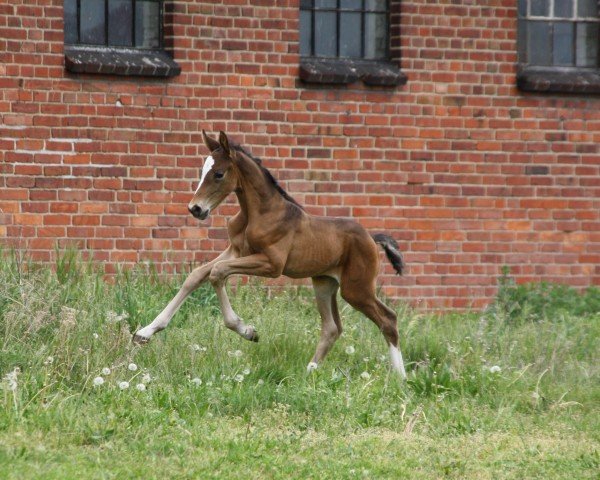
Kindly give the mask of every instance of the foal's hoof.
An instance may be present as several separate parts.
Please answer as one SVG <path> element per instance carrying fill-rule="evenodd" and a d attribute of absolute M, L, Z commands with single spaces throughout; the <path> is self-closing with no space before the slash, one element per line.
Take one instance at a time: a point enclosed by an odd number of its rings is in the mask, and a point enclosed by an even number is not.
<path fill-rule="evenodd" d="M 244 338 L 251 341 L 256 342 L 260 341 L 259 340 L 259 336 L 256 330 L 253 326 L 247 326 L 243 335 Z"/>
<path fill-rule="evenodd" d="M 135 334 L 132 339 L 132 342 L 135 344 L 140 345 L 144 345 L 148 343 L 149 343 L 150 339 L 149 337 L 145 337 L 137 334 Z"/>

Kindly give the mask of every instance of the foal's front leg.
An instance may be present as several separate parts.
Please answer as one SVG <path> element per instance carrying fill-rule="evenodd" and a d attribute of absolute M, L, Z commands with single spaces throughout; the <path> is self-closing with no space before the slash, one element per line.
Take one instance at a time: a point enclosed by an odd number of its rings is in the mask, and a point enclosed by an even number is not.
<path fill-rule="evenodd" d="M 186 298 L 207 279 L 213 267 L 217 262 L 235 257 L 233 250 L 230 246 L 228 249 L 223 252 L 214 260 L 193 270 L 191 274 L 188 276 L 180 290 L 159 315 L 148 325 L 138 331 L 134 336 L 133 341 L 137 343 L 147 343 L 153 334 L 166 328 L 169 323 Z"/>
<path fill-rule="evenodd" d="M 226 292 L 226 280 L 230 275 L 237 274 L 241 274 L 271 277 L 278 277 L 281 273 L 281 269 L 274 266 L 266 255 L 262 254 L 249 255 L 251 256 L 237 258 L 229 260 L 219 261 L 211 270 L 209 279 L 215 290 L 220 303 L 221 309 L 226 327 L 236 332 L 244 338 L 253 341 L 258 341 L 258 335 L 254 327 L 250 325 L 246 325 L 235 312 L 232 308 Z"/>

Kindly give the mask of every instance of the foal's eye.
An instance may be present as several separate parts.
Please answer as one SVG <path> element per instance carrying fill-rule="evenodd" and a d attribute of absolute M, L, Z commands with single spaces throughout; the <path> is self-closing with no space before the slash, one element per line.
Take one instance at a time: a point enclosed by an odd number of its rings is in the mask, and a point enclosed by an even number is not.
<path fill-rule="evenodd" d="M 224 176 L 224 174 L 225 173 L 216 171 L 215 173 L 214 171 L 214 176 L 215 180 L 221 180 Z"/>

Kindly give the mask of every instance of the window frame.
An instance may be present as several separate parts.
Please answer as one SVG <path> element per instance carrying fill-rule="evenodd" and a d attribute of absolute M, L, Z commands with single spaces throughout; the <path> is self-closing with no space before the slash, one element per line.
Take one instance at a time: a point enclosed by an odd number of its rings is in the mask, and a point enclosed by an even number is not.
<path fill-rule="evenodd" d="M 302 7 L 301 1 L 300 12 L 304 11 L 310 13 L 311 31 L 311 37 L 309 43 L 311 53 L 304 56 L 320 58 L 344 58 L 367 61 L 388 61 L 390 57 L 390 9 L 389 0 L 385 0 L 385 10 L 367 10 L 366 4 L 367 0 L 360 0 L 362 5 L 361 9 L 342 8 L 341 0 L 336 0 L 336 7 L 316 7 L 313 0 L 307 0 L 312 3 L 312 7 Z M 335 13 L 336 34 L 336 56 L 331 56 L 319 55 L 315 54 L 316 47 L 315 34 L 315 21 L 316 14 L 321 12 L 326 13 Z M 361 55 L 356 57 L 348 57 L 340 55 L 341 45 L 341 36 L 340 32 L 341 16 L 344 13 L 351 13 L 360 14 L 361 18 L 361 36 L 360 43 Z M 386 32 L 386 42 L 384 55 L 380 57 L 369 58 L 365 56 L 366 36 L 366 20 L 368 14 L 375 15 L 385 15 L 387 31 Z"/>
<path fill-rule="evenodd" d="M 555 15 L 554 8 L 554 0 L 548 0 L 548 15 L 532 15 L 532 0 L 518 0 L 517 11 L 517 51 L 518 63 L 516 80 L 518 89 L 528 92 L 583 93 L 600 93 L 600 46 L 597 51 L 596 66 L 577 65 L 577 24 L 592 23 L 597 23 L 600 37 L 600 5 L 598 5 L 596 18 L 579 16 L 577 10 L 578 0 L 571 0 L 572 17 L 560 17 Z M 532 23 L 549 23 L 551 28 L 558 22 L 573 22 L 572 48 L 571 52 L 573 65 L 551 65 L 531 64 L 528 55 L 530 46 L 528 42 L 528 29 Z M 549 37 L 551 41 L 550 62 L 554 62 L 554 30 L 552 30 Z"/>
<path fill-rule="evenodd" d="M 392 46 L 393 18 L 399 19 L 400 0 L 385 0 L 386 10 L 385 14 L 387 23 L 385 58 L 363 58 L 334 56 L 336 57 L 314 55 L 315 49 L 314 32 L 315 12 L 336 12 L 336 54 L 340 52 L 340 23 L 341 13 L 361 12 L 361 28 L 365 27 L 364 12 L 369 13 L 366 9 L 366 0 L 362 0 L 362 6 L 361 10 L 342 9 L 340 0 L 336 0 L 336 8 L 316 8 L 313 0 L 311 0 L 311 8 L 303 8 L 301 3 L 298 9 L 298 29 L 299 35 L 298 46 L 300 61 L 299 76 L 302 81 L 308 84 L 312 83 L 338 85 L 349 84 L 360 81 L 369 86 L 394 87 L 406 84 L 407 76 L 399 69 L 399 59 L 391 57 L 400 50 Z M 300 11 L 311 11 L 311 38 L 309 42 L 311 55 L 305 55 L 300 52 L 302 42 L 300 24 Z M 363 30 L 361 37 L 361 53 L 364 57 L 365 33 Z M 383 13 L 378 10 L 371 13 L 378 14 Z"/>
<path fill-rule="evenodd" d="M 64 30 L 65 66 L 66 70 L 72 73 L 90 73 L 131 76 L 172 77 L 180 74 L 181 68 L 165 49 L 165 0 L 149 0 L 158 4 L 158 46 L 136 46 L 136 5 L 139 0 L 130 0 L 132 8 L 131 27 L 131 46 L 123 46 L 110 43 L 109 32 L 109 0 L 102 0 L 104 4 L 104 43 L 82 43 L 81 38 L 81 0 L 71 0 L 76 3 L 75 16 L 76 42 L 67 42 L 67 24 L 66 17 L 67 11 L 63 4 L 65 18 L 63 32 Z"/>

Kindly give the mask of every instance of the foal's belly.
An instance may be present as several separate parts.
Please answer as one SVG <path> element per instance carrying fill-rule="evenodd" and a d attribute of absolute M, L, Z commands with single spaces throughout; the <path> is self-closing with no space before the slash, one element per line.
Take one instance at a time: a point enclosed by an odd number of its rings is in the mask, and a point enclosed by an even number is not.
<path fill-rule="evenodd" d="M 313 218 L 304 227 L 297 231 L 284 268 L 283 274 L 292 278 L 304 278 L 324 275 L 335 276 L 335 272 L 339 271 L 344 262 L 346 247 L 346 233 L 336 220 Z"/>

